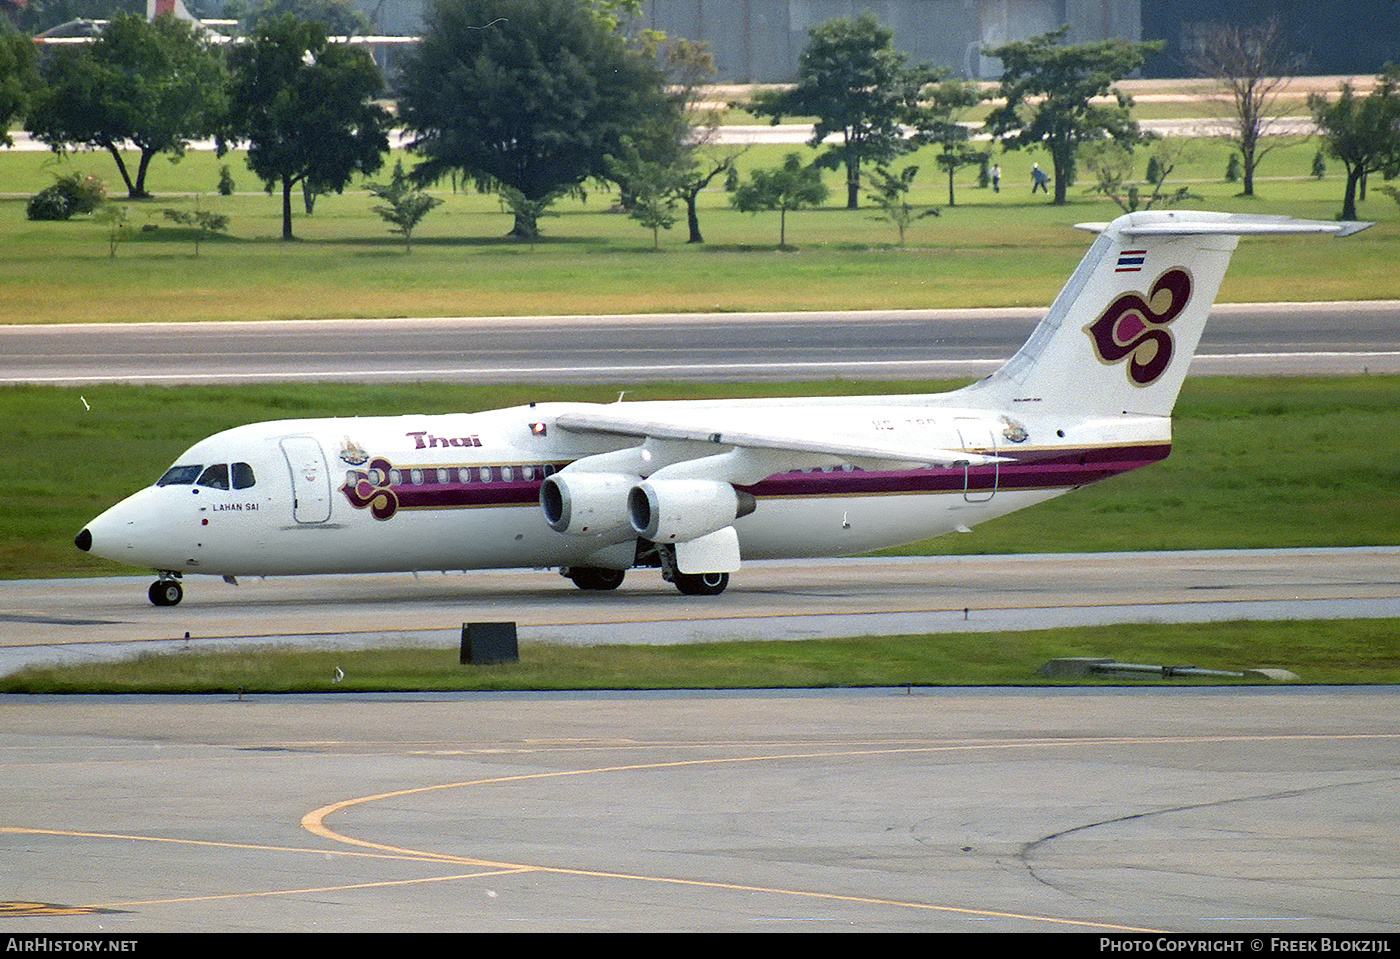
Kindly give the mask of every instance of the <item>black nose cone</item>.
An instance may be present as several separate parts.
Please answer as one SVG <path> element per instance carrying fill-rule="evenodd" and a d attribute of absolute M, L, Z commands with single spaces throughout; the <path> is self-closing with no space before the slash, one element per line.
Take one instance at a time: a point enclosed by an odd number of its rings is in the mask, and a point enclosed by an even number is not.
<path fill-rule="evenodd" d="M 74 539 L 76 547 L 85 552 L 90 551 L 92 544 L 92 535 L 88 529 L 84 528 Z"/>

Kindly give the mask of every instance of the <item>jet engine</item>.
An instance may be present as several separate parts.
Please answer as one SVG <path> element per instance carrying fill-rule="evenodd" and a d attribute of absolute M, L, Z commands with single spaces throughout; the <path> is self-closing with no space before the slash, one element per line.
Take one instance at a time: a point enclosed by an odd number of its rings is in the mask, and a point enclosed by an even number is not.
<path fill-rule="evenodd" d="M 640 479 L 635 474 L 572 472 L 565 471 L 548 477 L 541 485 L 540 505 L 550 527 L 557 532 L 576 535 L 600 535 L 627 530 L 629 522 L 627 507 L 628 490 Z"/>
<path fill-rule="evenodd" d="M 686 542 L 729 526 L 738 518 L 752 513 L 757 503 L 751 494 L 737 490 L 729 483 L 710 480 L 674 480 L 643 481 L 633 486 L 628 495 L 628 511 L 632 528 L 640 536 L 653 542 L 664 543 Z"/>

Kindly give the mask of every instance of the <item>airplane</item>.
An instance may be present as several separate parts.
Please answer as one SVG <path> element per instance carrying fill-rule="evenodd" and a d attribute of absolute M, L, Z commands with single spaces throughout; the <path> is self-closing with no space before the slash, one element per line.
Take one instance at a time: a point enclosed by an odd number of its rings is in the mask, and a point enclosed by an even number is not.
<path fill-rule="evenodd" d="M 241 425 L 196 443 L 156 481 L 93 519 L 74 539 L 78 549 L 158 573 L 148 597 L 158 607 L 181 602 L 183 575 L 245 576 L 554 567 L 582 590 L 615 590 L 633 568 L 655 568 L 684 595 L 718 596 L 746 560 L 850 556 L 963 530 L 1088 484 L 1160 461 L 1169 455 L 1173 407 L 1234 249 L 1242 236 L 1319 233 L 1346 236 L 1372 225 L 1205 212 L 1149 211 L 1077 226 L 1099 235 L 1023 347 L 989 377 L 945 393 L 872 397 L 614 402 L 609 404 L 556 402 L 475 413 L 289 420 Z"/>

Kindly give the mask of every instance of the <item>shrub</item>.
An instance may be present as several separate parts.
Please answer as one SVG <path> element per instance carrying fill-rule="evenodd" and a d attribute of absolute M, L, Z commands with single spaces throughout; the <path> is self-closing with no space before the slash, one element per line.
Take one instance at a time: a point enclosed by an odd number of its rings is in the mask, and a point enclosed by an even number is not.
<path fill-rule="evenodd" d="M 98 177 L 77 172 L 56 176 L 55 184 L 41 191 L 29 200 L 26 216 L 31 220 L 66 220 L 75 215 L 90 213 L 99 208 L 106 199 L 106 184 Z"/>
<path fill-rule="evenodd" d="M 74 214 L 74 205 L 71 198 L 67 192 L 56 185 L 46 188 L 29 199 L 26 212 L 28 219 L 34 221 L 55 221 L 68 219 Z"/>
<path fill-rule="evenodd" d="M 1231 153 L 1227 165 L 1225 176 L 1225 180 L 1232 183 L 1240 180 L 1242 172 L 1242 163 L 1238 154 Z"/>
<path fill-rule="evenodd" d="M 77 215 L 90 213 L 98 209 L 107 199 L 106 183 L 96 176 L 74 172 L 56 177 L 56 186 L 67 193 L 74 205 L 73 214 Z"/>

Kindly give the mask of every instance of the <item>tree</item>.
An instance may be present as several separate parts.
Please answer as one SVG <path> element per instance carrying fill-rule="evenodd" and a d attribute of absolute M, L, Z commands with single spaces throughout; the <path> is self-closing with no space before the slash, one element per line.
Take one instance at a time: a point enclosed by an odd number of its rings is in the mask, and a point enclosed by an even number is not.
<path fill-rule="evenodd" d="M 882 210 L 884 219 L 894 224 L 899 232 L 899 245 L 903 247 L 908 226 L 915 220 L 940 215 L 939 209 L 931 208 L 918 212 L 908 201 L 908 192 L 918 171 L 918 166 L 907 166 L 899 175 L 891 174 L 885 167 L 877 168 L 872 177 L 873 187 L 868 193 L 869 198 Z"/>
<path fill-rule="evenodd" d="M 1193 154 L 1194 148 L 1189 140 L 1155 138 L 1150 139 L 1152 152 L 1149 161 L 1147 181 L 1154 186 L 1151 195 L 1144 201 L 1138 184 L 1134 182 L 1135 160 L 1132 149 L 1110 140 L 1094 142 L 1082 150 L 1081 155 L 1085 166 L 1095 177 L 1095 184 L 1087 192 L 1105 195 L 1114 200 L 1125 213 L 1152 209 L 1155 205 L 1171 206 L 1189 199 L 1201 199 L 1184 186 L 1164 195 L 1165 182 L 1177 165 Z"/>
<path fill-rule="evenodd" d="M 743 212 L 780 211 L 780 248 L 786 248 L 786 215 L 788 211 L 816 205 L 825 201 L 829 193 L 815 165 L 804 166 L 798 154 L 789 152 L 781 168 L 773 170 L 755 170 L 747 183 L 741 184 L 731 196 L 731 202 L 735 208 Z"/>
<path fill-rule="evenodd" d="M 34 44 L 28 39 L 8 27 L 4 21 L 0 21 L 0 145 L 13 146 L 9 130 L 11 123 L 25 114 L 31 92 L 38 84 L 38 75 L 35 68 Z"/>
<path fill-rule="evenodd" d="M 52 50 L 40 67 L 45 82 L 35 94 L 25 128 L 58 153 L 76 146 L 108 150 L 114 160 L 132 199 L 149 197 L 145 182 L 151 159 L 163 152 L 182 157 L 190 141 L 214 134 L 227 104 L 225 75 L 218 51 L 187 23 L 165 15 L 149 22 L 139 16 L 123 15 L 112 21 L 95 41 Z M 130 171 L 121 151 L 128 142 L 140 152 L 136 172 Z"/>
<path fill-rule="evenodd" d="M 227 231 L 229 224 L 229 216 L 199 209 L 197 205 L 194 211 L 169 208 L 162 211 L 166 218 L 189 229 L 193 236 L 195 258 L 199 257 L 200 243 L 211 238 L 214 234 Z"/>
<path fill-rule="evenodd" d="M 517 208 L 512 236 L 533 240 L 539 225 L 528 213 L 555 195 L 582 189 L 589 180 L 608 178 L 607 157 L 619 155 L 623 138 L 631 138 L 645 156 L 670 133 L 675 104 L 663 88 L 662 75 L 654 60 L 604 24 L 592 9 L 575 0 L 435 0 L 425 12 L 422 42 L 403 68 L 398 115 L 412 138 L 411 148 L 424 158 L 412 175 L 421 184 L 458 172 L 475 179 L 479 189 L 514 190 L 526 201 Z"/>
<path fill-rule="evenodd" d="M 911 148 L 903 127 L 915 120 L 919 91 L 934 75 L 929 67 L 906 67 L 906 57 L 892 48 L 893 31 L 881 26 L 871 14 L 857 18 L 832 20 L 809 29 L 809 44 L 800 56 L 797 84 L 793 89 L 760 91 L 747 106 L 757 116 L 768 116 L 775 125 L 785 116 L 816 116 L 810 147 L 820 149 L 827 137 L 839 133 L 842 141 L 826 150 L 817 160 L 820 166 L 833 169 L 845 166 L 848 210 L 858 208 L 861 185 L 861 169 L 864 164 L 884 164 Z"/>
<path fill-rule="evenodd" d="M 368 184 L 369 192 L 384 201 L 384 205 L 377 205 L 372 209 L 390 224 L 390 231 L 402 235 L 406 244 L 406 254 L 411 252 L 411 236 L 414 229 L 429 212 L 443 202 L 440 198 L 432 196 L 415 188 L 403 171 L 401 164 L 396 164 L 391 181 L 388 185 Z"/>
<path fill-rule="evenodd" d="M 228 137 L 247 142 L 247 165 L 262 180 L 269 193 L 280 183 L 282 194 L 282 239 L 293 240 L 291 199 L 294 187 L 304 184 L 314 193 L 341 192 L 355 174 L 371 174 L 379 169 L 388 150 L 388 113 L 370 100 L 382 89 L 382 77 L 365 49 L 341 43 L 328 43 L 323 27 L 286 17 L 262 25 L 247 42 L 232 49 L 230 57 L 233 78 Z"/>
<path fill-rule="evenodd" d="M 583 0 L 588 12 L 602 25 L 609 30 L 618 30 L 625 20 L 637 17 L 642 11 L 643 0 Z"/>
<path fill-rule="evenodd" d="M 715 73 L 713 56 L 707 44 L 678 39 L 667 41 L 660 46 L 658 58 L 676 100 L 675 160 L 673 165 L 678 174 L 677 196 L 686 206 L 689 245 L 703 243 L 698 214 L 698 197 L 718 175 L 731 173 L 739 156 L 748 150 L 748 145 L 724 146 L 719 141 L 724 117 L 718 108 L 703 106 L 700 100 L 702 85 L 712 79 Z"/>
<path fill-rule="evenodd" d="M 1309 106 L 1326 142 L 1328 152 L 1342 162 L 1347 173 L 1341 220 L 1357 220 L 1356 204 L 1358 191 L 1370 173 L 1383 173 L 1388 179 L 1400 173 L 1400 67 L 1391 66 L 1377 81 L 1371 93 L 1363 97 L 1357 96 L 1350 83 L 1343 83 L 1335 102 L 1322 94 L 1310 94 Z"/>
<path fill-rule="evenodd" d="M 1003 71 L 997 96 L 1004 101 L 987 118 L 987 129 L 1012 149 L 1034 146 L 1045 146 L 1052 159 L 1055 183 L 1054 204 L 1064 205 L 1068 185 L 1072 181 L 1075 152 L 1080 144 L 1107 138 L 1128 144 L 1139 138 L 1138 126 L 1131 116 L 1132 99 L 1112 85 L 1140 67 L 1146 54 L 1160 48 L 1161 43 L 1131 43 L 1115 40 L 1064 46 L 1068 25 L 1040 36 L 995 48 L 987 52 L 1002 61 Z M 1113 95 L 1114 105 L 1102 105 L 1093 101 Z"/>
<path fill-rule="evenodd" d="M 1231 132 L 1228 139 L 1240 149 L 1243 169 L 1243 195 L 1254 196 L 1254 170 L 1273 146 L 1266 144 L 1267 127 L 1278 100 L 1301 65 L 1302 58 L 1286 51 L 1284 32 L 1277 17 L 1247 28 L 1217 23 L 1206 30 L 1195 53 L 1187 57 L 1188 65 L 1198 73 L 1216 80 L 1224 87 L 1230 113 Z"/>
<path fill-rule="evenodd" d="M 961 121 L 966 112 L 983 101 L 986 97 L 978 85 L 969 81 L 954 78 L 944 79 L 925 89 L 921 97 L 922 105 L 918 113 L 916 142 L 937 144 L 942 149 L 935 161 L 947 172 L 949 206 L 955 206 L 954 180 L 955 172 L 963 166 L 974 164 L 984 165 L 989 157 L 989 152 L 975 149 L 971 146 L 972 130 Z"/>
<path fill-rule="evenodd" d="M 129 237 L 131 231 L 129 207 L 111 202 L 102 205 L 95 213 L 96 221 L 107 224 L 108 230 L 109 258 L 115 258 L 119 244 Z"/>
<path fill-rule="evenodd" d="M 686 170 L 674 164 L 645 160 L 630 140 L 624 140 L 621 157 L 609 157 L 611 174 L 615 181 L 625 185 L 627 193 L 626 211 L 628 216 L 653 232 L 654 249 L 659 249 L 659 230 L 672 228 L 678 217 L 674 209 L 686 180 Z"/>

